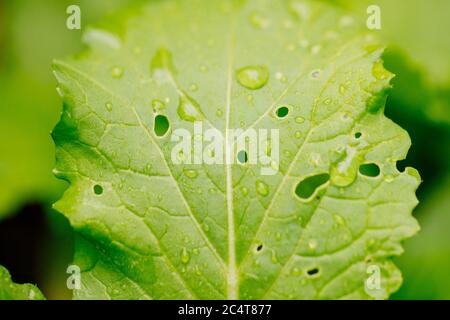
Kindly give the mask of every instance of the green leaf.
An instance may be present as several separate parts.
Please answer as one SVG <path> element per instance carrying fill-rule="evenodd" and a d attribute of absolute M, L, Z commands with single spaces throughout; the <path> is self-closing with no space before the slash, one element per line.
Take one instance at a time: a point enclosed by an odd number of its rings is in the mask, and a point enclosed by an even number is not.
<path fill-rule="evenodd" d="M 36 286 L 29 284 L 16 284 L 12 282 L 10 275 L 4 267 L 0 266 L 0 300 L 45 300 L 44 296 Z"/>
<path fill-rule="evenodd" d="M 79 235 L 75 260 L 82 270 L 82 288 L 74 293 L 77 299 L 175 299 L 188 298 L 211 299 L 281 299 L 387 298 L 401 283 L 401 275 L 390 259 L 402 253 L 401 241 L 416 233 L 418 225 L 410 213 L 417 203 L 415 191 L 420 181 L 417 171 L 411 168 L 399 173 L 395 163 L 405 157 L 410 145 L 408 134 L 383 115 L 383 107 L 392 74 L 384 69 L 380 57 L 382 50 L 375 39 L 351 18 L 334 8 L 310 1 L 191 1 L 154 1 L 124 24 L 126 30 L 121 37 L 105 31 L 90 33 L 90 49 L 80 57 L 55 62 L 54 67 L 64 101 L 62 118 L 53 133 L 57 148 L 57 176 L 70 182 L 70 187 L 55 207 L 66 215 Z M 170 140 L 175 129 L 193 131 L 194 121 L 202 121 L 204 129 L 215 127 L 226 136 L 226 129 L 248 128 L 280 130 L 280 160 L 271 164 L 280 169 L 273 175 L 263 175 L 261 164 L 175 165 L 170 156 L 176 144 Z M 365 290 L 365 282 L 374 266 L 379 269 L 381 285 L 377 290 Z M 168 120 L 168 131 L 156 123 L 159 115 Z M 271 142 L 269 154 L 274 158 L 276 145 Z"/>

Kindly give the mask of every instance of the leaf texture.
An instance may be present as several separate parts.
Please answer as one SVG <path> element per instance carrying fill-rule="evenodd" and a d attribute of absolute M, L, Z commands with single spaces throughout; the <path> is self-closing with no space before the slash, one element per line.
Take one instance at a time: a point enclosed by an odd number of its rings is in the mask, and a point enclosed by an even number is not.
<path fill-rule="evenodd" d="M 191 1 L 154 1 L 127 18 L 121 34 L 113 34 L 107 29 L 91 29 L 85 36 L 90 50 L 74 58 L 55 62 L 54 69 L 64 101 L 62 117 L 53 134 L 57 149 L 57 176 L 70 182 L 70 187 L 55 207 L 67 216 L 78 233 L 75 262 L 82 268 L 82 289 L 75 292 L 77 299 L 290 299 L 387 298 L 401 283 L 400 273 L 390 259 L 402 252 L 401 241 L 416 233 L 418 226 L 410 212 L 418 204 L 414 193 L 421 179 L 415 169 L 397 170 L 395 162 L 405 158 L 410 142 L 408 134 L 384 116 L 383 109 L 393 75 L 384 69 L 380 58 L 383 48 L 356 21 L 339 10 L 320 3 L 305 1 Z M 178 165 L 170 159 L 175 144 L 170 135 L 180 128 L 193 132 L 194 121 L 202 121 L 204 128 L 217 128 L 227 137 L 227 129 L 278 129 L 280 138 L 278 169 L 276 175 L 262 175 L 260 164 Z M 368 292 L 364 286 L 372 264 L 379 269 L 381 284 L 377 290 Z M 158 115 L 168 120 L 168 132 L 156 130 Z M 362 169 L 379 169 L 377 176 Z M 287 115 L 280 117 L 278 111 L 282 107 Z M 313 188 L 312 183 L 321 180 L 320 186 Z"/>

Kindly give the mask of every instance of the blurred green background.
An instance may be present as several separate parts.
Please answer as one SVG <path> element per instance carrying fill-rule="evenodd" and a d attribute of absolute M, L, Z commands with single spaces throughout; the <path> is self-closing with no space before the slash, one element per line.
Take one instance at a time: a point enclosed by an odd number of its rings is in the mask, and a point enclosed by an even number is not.
<path fill-rule="evenodd" d="M 82 12 L 82 27 L 100 20 L 112 12 L 136 2 L 128 0 L 81 0 L 77 1 L 55 0 L 0 0 L 0 263 L 10 270 L 14 282 L 35 282 L 49 299 L 66 299 L 72 296 L 66 288 L 66 269 L 72 258 L 73 250 L 73 234 L 66 219 L 51 209 L 52 203 L 61 196 L 66 184 L 54 178 L 52 172 L 54 164 L 54 146 L 49 133 L 58 120 L 61 108 L 61 101 L 55 90 L 56 83 L 51 72 L 51 59 L 79 52 L 82 48 L 82 31 L 66 29 L 66 8 L 71 4 L 80 5 Z M 446 34 L 450 28 L 450 0 L 380 0 L 376 1 L 322 0 L 341 7 L 361 19 L 366 19 L 368 5 L 375 4 L 381 7 L 382 29 L 377 31 L 388 47 L 384 58 L 387 68 L 397 75 L 393 82 L 394 88 L 388 100 L 385 113 L 410 133 L 413 144 L 407 159 L 399 163 L 399 167 L 412 166 L 418 169 L 424 181 L 418 191 L 419 205 L 414 214 L 421 224 L 422 231 L 415 237 L 405 243 L 405 255 L 395 260 L 403 272 L 404 285 L 392 298 L 397 299 L 450 299 L 450 178 L 450 37 Z"/>

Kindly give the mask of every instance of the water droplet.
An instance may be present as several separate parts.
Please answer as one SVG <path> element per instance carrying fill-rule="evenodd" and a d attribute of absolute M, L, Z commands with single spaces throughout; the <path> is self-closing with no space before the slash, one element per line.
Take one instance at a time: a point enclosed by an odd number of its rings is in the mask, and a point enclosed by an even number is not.
<path fill-rule="evenodd" d="M 184 170 L 184 174 L 189 178 L 194 179 L 198 177 L 198 172 L 195 170 Z"/>
<path fill-rule="evenodd" d="M 337 224 L 342 225 L 346 224 L 345 223 L 344 219 L 339 215 L 335 214 L 333 215 L 335 220 Z"/>
<path fill-rule="evenodd" d="M 292 275 L 297 276 L 301 273 L 301 270 L 299 268 L 295 267 L 291 269 L 291 271 Z"/>
<path fill-rule="evenodd" d="M 262 66 L 250 66 L 238 70 L 237 75 L 237 79 L 240 84 L 245 87 L 249 89 L 254 90 L 262 88 L 267 82 L 269 78 L 269 73 L 266 67 Z"/>
<path fill-rule="evenodd" d="M 261 195 L 265 197 L 266 196 L 269 194 L 269 188 L 267 184 L 262 181 L 258 180 L 256 183 L 256 191 Z"/>
<path fill-rule="evenodd" d="M 308 242 L 308 246 L 311 250 L 315 250 L 317 246 L 317 241 L 313 239 Z"/>
<path fill-rule="evenodd" d="M 277 262 L 278 264 L 278 260 L 275 252 L 273 251 L 272 250 L 271 259 L 272 263 L 276 264 Z"/>
<path fill-rule="evenodd" d="M 64 97 L 64 93 L 61 87 L 58 85 L 56 88 L 56 90 L 57 92 L 60 97 Z"/>
<path fill-rule="evenodd" d="M 341 187 L 345 187 L 351 184 L 356 178 L 358 172 L 359 166 L 359 159 L 357 151 L 355 148 L 349 147 L 342 149 L 336 149 L 332 155 L 333 159 L 331 169 L 331 182 L 335 185 Z"/>
<path fill-rule="evenodd" d="M 211 188 L 207 191 L 211 194 L 216 194 L 217 193 L 217 189 L 215 188 Z"/>
<path fill-rule="evenodd" d="M 220 109 L 219 108 L 216 112 L 216 116 L 218 117 L 222 117 L 223 115 L 223 111 Z"/>
<path fill-rule="evenodd" d="M 276 240 L 280 240 L 281 239 L 281 235 L 278 231 L 275 236 Z"/>
<path fill-rule="evenodd" d="M 347 90 L 347 89 L 344 85 L 340 85 L 339 88 L 339 92 L 340 94 L 344 94 Z"/>
<path fill-rule="evenodd" d="M 299 124 L 301 124 L 305 122 L 305 118 L 304 118 L 300 116 L 299 116 L 295 118 L 295 122 Z"/>
<path fill-rule="evenodd" d="M 107 111 L 111 112 L 113 108 L 113 106 L 111 102 L 107 102 L 105 105 L 105 106 L 107 110 Z"/>
<path fill-rule="evenodd" d="M 302 135 L 301 131 L 296 131 L 295 134 L 295 138 L 299 139 L 300 137 L 301 139 Z"/>
<path fill-rule="evenodd" d="M 320 154 L 316 153 L 312 153 L 311 156 L 311 163 L 315 166 L 319 166 L 321 159 L 321 158 Z"/>
<path fill-rule="evenodd" d="M 321 72 L 319 71 L 321 70 L 315 70 L 311 73 L 311 77 L 315 79 L 319 78 Z"/>
<path fill-rule="evenodd" d="M 200 71 L 203 72 L 207 72 L 208 71 L 208 67 L 205 65 L 201 65 L 200 67 Z"/>
<path fill-rule="evenodd" d="M 186 157 L 183 151 L 180 151 L 177 155 L 177 159 L 179 162 L 180 163 L 184 163 L 184 162 L 186 159 Z"/>
<path fill-rule="evenodd" d="M 111 73 L 112 77 L 117 79 L 122 77 L 124 72 L 122 68 L 117 66 L 112 68 Z"/>
<path fill-rule="evenodd" d="M 246 187 L 242 187 L 241 190 L 241 191 L 244 196 L 247 196 L 248 194 L 248 189 Z"/>
<path fill-rule="evenodd" d="M 192 122 L 199 121 L 204 120 L 204 116 L 199 105 L 195 100 L 184 93 L 183 92 L 180 96 L 179 104 L 177 112 L 181 119 Z"/>
<path fill-rule="evenodd" d="M 247 101 L 250 103 L 252 103 L 254 100 L 254 96 L 251 94 L 250 93 L 247 97 Z"/>
<path fill-rule="evenodd" d="M 187 249 L 185 248 L 183 248 L 181 252 L 181 261 L 183 264 L 187 264 L 190 260 L 190 256 Z"/>
<path fill-rule="evenodd" d="M 192 84 L 189 86 L 189 90 L 193 92 L 194 92 L 198 90 L 198 85 L 196 84 Z"/>

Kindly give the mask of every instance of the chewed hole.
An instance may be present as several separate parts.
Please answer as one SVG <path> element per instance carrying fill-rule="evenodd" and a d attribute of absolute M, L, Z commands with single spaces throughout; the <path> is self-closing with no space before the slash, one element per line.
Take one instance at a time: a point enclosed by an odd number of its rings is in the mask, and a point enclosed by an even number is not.
<path fill-rule="evenodd" d="M 360 166 L 359 171 L 362 175 L 370 177 L 376 177 L 380 174 L 380 170 L 379 166 L 373 163 L 369 163 L 371 164 L 364 164 Z"/>
<path fill-rule="evenodd" d="M 329 174 L 317 174 L 319 175 L 312 176 L 305 179 L 298 184 L 296 188 L 295 192 L 297 196 L 303 199 L 307 199 L 311 197 L 318 188 L 328 182 L 330 177 Z"/>
<path fill-rule="evenodd" d="M 307 270 L 307 275 L 310 276 L 314 276 L 319 274 L 319 269 L 317 268 L 314 268 Z"/>
<path fill-rule="evenodd" d="M 170 125 L 169 121 L 167 117 L 163 115 L 157 115 L 155 118 L 154 127 L 154 131 L 157 136 L 160 137 L 164 136 L 166 134 L 170 127 Z"/>
<path fill-rule="evenodd" d="M 246 151 L 242 150 L 239 152 L 238 153 L 237 158 L 239 163 L 244 164 L 248 162 L 248 155 Z"/>
<path fill-rule="evenodd" d="M 362 135 L 362 133 L 360 132 L 356 132 L 354 135 L 355 139 L 360 139 Z"/>
<path fill-rule="evenodd" d="M 404 160 L 397 161 L 396 164 L 397 170 L 400 172 L 404 172 L 409 163 L 408 162 L 405 158 Z"/>
<path fill-rule="evenodd" d="M 99 185 L 95 185 L 93 188 L 93 190 L 96 195 L 100 195 L 103 194 L 103 190 L 104 191 L 102 186 Z"/>
<path fill-rule="evenodd" d="M 277 117 L 281 119 L 286 117 L 287 115 L 288 117 L 289 112 L 289 108 L 285 106 L 281 106 L 283 107 L 279 107 L 276 111 L 276 113 Z"/>
<path fill-rule="evenodd" d="M 263 249 L 263 244 L 260 244 L 256 247 L 256 251 L 259 252 Z"/>

